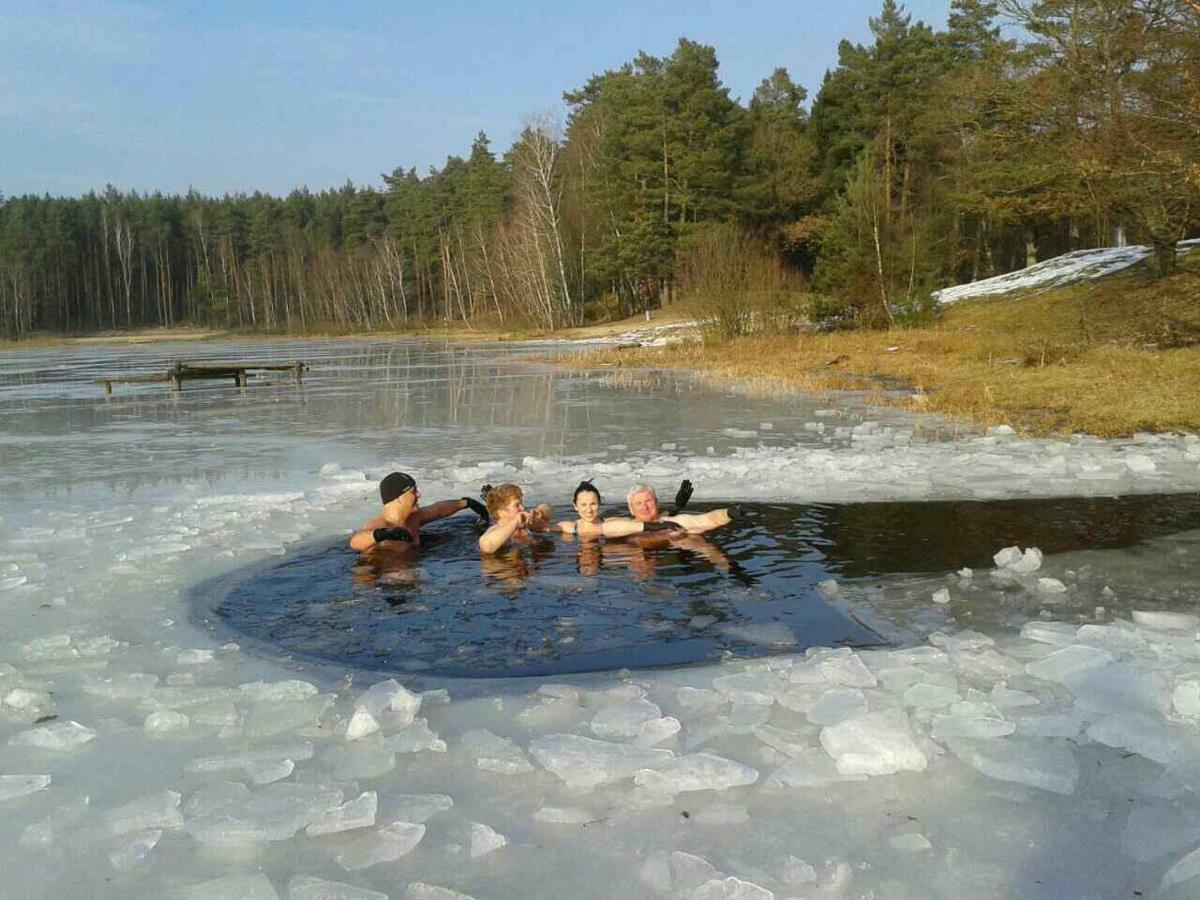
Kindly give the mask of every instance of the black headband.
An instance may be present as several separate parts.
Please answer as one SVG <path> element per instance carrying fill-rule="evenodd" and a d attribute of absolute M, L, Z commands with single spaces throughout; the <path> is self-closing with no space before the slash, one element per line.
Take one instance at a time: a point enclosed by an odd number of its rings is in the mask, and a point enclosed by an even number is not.
<path fill-rule="evenodd" d="M 410 475 L 400 472 L 393 472 L 386 476 L 380 483 L 380 491 L 381 499 L 384 505 L 399 497 L 408 490 L 416 488 L 416 482 Z"/>

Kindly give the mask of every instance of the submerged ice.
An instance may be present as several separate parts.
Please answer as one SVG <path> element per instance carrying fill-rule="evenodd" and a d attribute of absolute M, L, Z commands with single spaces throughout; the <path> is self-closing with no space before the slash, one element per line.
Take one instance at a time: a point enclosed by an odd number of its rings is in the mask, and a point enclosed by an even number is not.
<path fill-rule="evenodd" d="M 697 667 L 495 682 L 444 682 L 319 666 L 236 641 L 189 622 L 185 593 L 195 582 L 286 553 L 301 538 L 346 532 L 372 510 L 373 477 L 394 465 L 418 471 L 429 499 L 473 493 L 481 480 L 515 479 L 548 495 L 563 495 L 585 472 L 616 488 L 647 474 L 663 486 L 689 476 L 706 499 L 817 500 L 1006 496 L 1200 489 L 1200 440 L 1181 436 L 1033 441 L 1003 432 L 959 435 L 896 414 L 713 395 L 680 381 L 648 387 L 551 374 L 488 352 L 281 344 L 255 351 L 327 359 L 332 376 L 314 375 L 301 404 L 288 386 L 184 392 L 174 397 L 138 390 L 107 402 L 76 376 L 22 376 L 45 362 L 27 351 L 0 359 L 0 412 L 6 417 L 0 495 L 0 861 L 12 896 L 348 898 L 936 896 L 1195 896 L 1200 880 L 1200 631 L 1192 532 L 1131 549 L 1055 554 L 996 545 L 993 567 L 831 586 L 803 602 L 837 603 L 879 620 L 902 608 L 905 636 L 886 648 L 818 648 Z M 512 433 L 491 427 L 501 373 L 512 380 Z M 632 393 L 653 410 L 654 424 L 633 425 L 621 403 Z M 88 371 L 117 362 L 96 349 L 82 361 Z M 230 347 L 187 348 L 217 358 Z"/>

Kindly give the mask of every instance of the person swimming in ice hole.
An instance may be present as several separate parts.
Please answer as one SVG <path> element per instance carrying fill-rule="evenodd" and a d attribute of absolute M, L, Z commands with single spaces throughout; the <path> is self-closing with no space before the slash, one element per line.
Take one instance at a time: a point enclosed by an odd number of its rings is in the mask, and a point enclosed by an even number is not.
<path fill-rule="evenodd" d="M 684 533 L 684 527 L 673 521 L 661 521 L 641 522 L 627 518 L 607 519 L 600 515 L 601 496 L 599 491 L 589 480 L 584 480 L 574 489 L 572 505 L 578 516 L 577 521 L 563 520 L 545 523 L 540 530 L 557 531 L 566 536 L 585 538 L 616 538 L 648 532 Z"/>
<path fill-rule="evenodd" d="M 383 507 L 380 513 L 371 519 L 350 538 L 350 547 L 361 553 L 381 548 L 404 552 L 421 544 L 421 527 L 430 522 L 445 518 L 465 509 L 470 509 L 486 522 L 489 513 L 482 503 L 472 498 L 464 497 L 454 500 L 439 501 L 427 507 L 419 507 L 420 493 L 412 476 L 401 472 L 392 472 L 380 482 L 380 494 Z"/>
<path fill-rule="evenodd" d="M 552 512 L 548 504 L 540 504 L 530 511 L 524 507 L 522 489 L 514 484 L 506 483 L 498 486 L 484 485 L 481 492 L 487 507 L 491 524 L 479 539 L 478 544 L 482 554 L 494 553 L 511 542 L 526 543 L 531 541 L 530 531 L 540 531 L 550 519 Z"/>
<path fill-rule="evenodd" d="M 730 523 L 740 517 L 742 510 L 736 505 L 699 514 L 681 513 L 689 501 L 693 491 L 692 483 L 684 478 L 676 495 L 674 509 L 665 515 L 660 508 L 654 488 L 646 484 L 635 484 L 627 493 L 627 506 L 634 519 L 644 523 L 674 522 L 690 535 L 702 534 Z"/>

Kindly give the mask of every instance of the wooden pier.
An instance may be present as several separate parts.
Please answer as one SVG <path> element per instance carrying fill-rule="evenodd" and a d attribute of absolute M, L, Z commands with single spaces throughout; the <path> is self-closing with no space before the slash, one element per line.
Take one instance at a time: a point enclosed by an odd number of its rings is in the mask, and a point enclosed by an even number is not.
<path fill-rule="evenodd" d="M 170 366 L 164 374 L 152 374 L 95 378 L 95 383 L 104 385 L 106 395 L 112 395 L 114 383 L 170 382 L 172 391 L 182 391 L 183 381 L 231 378 L 239 389 L 246 387 L 248 373 L 267 371 L 292 371 L 297 386 L 302 385 L 302 377 L 307 367 L 301 360 L 289 363 L 193 363 L 179 362 Z"/>

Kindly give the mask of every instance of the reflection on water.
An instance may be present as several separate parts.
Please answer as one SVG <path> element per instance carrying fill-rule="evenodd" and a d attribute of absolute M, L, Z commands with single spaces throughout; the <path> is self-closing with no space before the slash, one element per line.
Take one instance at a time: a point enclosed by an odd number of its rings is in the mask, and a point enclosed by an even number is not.
<path fill-rule="evenodd" d="M 232 476 L 263 480 L 294 469 L 297 453 L 318 466 L 333 459 L 348 467 L 371 468 L 394 453 L 411 469 L 443 467 L 447 460 L 536 456 L 568 456 L 600 452 L 617 443 L 658 447 L 664 436 L 697 454 L 738 443 L 722 429 L 754 427 L 764 418 L 773 418 L 780 432 L 763 440 L 793 443 L 811 438 L 802 428 L 815 404 L 810 398 L 772 404 L 716 394 L 684 378 L 665 376 L 638 386 L 618 386 L 595 374 L 557 371 L 525 361 L 530 349 L 510 346 L 459 348 L 407 341 L 283 341 L 267 343 L 223 342 L 74 347 L 0 354 L 0 452 L 5 460 L 0 485 L 42 486 L 48 492 L 61 490 L 60 481 L 44 465 L 48 448 L 63 465 L 78 464 L 77 482 L 91 480 L 113 490 L 182 482 L 214 483 Z M 106 375 L 161 372 L 178 360 L 283 362 L 298 359 L 311 366 L 302 387 L 296 388 L 289 373 L 272 373 L 239 390 L 223 381 L 190 382 L 177 394 L 158 384 L 118 385 L 110 398 L 92 379 Z"/>
<path fill-rule="evenodd" d="M 791 505 L 749 504 L 745 520 L 708 538 L 579 541 L 541 538 L 480 560 L 475 545 L 478 532 L 467 523 L 438 523 L 420 553 L 355 555 L 339 544 L 313 547 L 216 593 L 200 592 L 202 609 L 234 630 L 289 651 L 350 665 L 454 676 L 528 675 L 711 662 L 728 653 L 746 657 L 819 645 L 870 645 L 941 625 L 940 618 L 928 622 L 928 593 L 915 614 L 907 605 L 855 601 L 854 589 L 882 576 L 929 576 L 964 566 L 991 567 L 991 555 L 1007 544 L 1037 545 L 1048 555 L 1084 549 L 1128 547 L 1160 536 L 1200 529 L 1200 495 L 1080 499 Z M 817 586 L 830 578 L 847 589 L 836 602 Z M 973 612 L 980 624 L 1000 608 L 994 596 Z"/>

